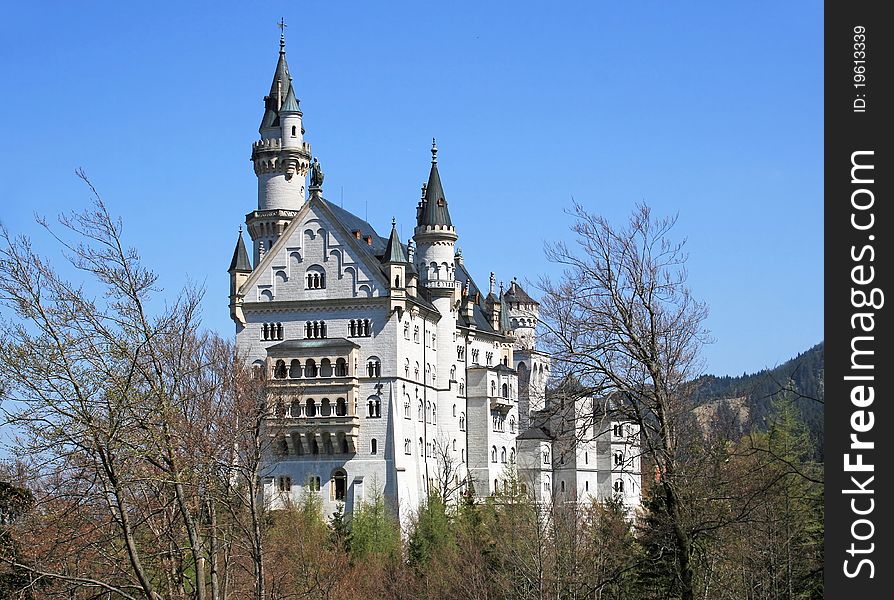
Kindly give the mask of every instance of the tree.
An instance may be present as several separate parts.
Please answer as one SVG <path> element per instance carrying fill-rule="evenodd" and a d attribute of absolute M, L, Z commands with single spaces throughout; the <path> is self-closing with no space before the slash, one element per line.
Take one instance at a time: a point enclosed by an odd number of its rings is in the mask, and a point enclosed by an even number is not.
<path fill-rule="evenodd" d="M 561 241 L 546 248 L 549 259 L 565 268 L 559 281 L 544 280 L 541 313 L 546 326 L 544 341 L 553 354 L 558 375 L 576 380 L 587 396 L 608 398 L 615 415 L 632 422 L 642 431 L 642 451 L 662 475 L 658 484 L 676 552 L 675 575 L 679 582 L 681 599 L 692 600 L 694 592 L 693 567 L 693 528 L 688 519 L 691 507 L 686 505 L 687 473 L 681 460 L 681 420 L 690 408 L 691 381 L 700 368 L 699 351 L 709 338 L 703 324 L 708 312 L 705 304 L 694 299 L 687 287 L 683 245 L 669 239 L 674 219 L 656 219 L 647 206 L 638 206 L 625 227 L 618 228 L 576 204 L 573 213 L 577 220 L 572 228 L 576 238 L 576 251 Z"/>

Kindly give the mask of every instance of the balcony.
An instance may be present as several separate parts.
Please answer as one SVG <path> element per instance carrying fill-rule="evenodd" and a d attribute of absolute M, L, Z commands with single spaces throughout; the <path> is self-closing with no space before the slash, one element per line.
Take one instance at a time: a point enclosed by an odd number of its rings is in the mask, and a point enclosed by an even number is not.
<path fill-rule="evenodd" d="M 489 398 L 490 402 L 490 406 L 491 410 L 498 410 L 504 412 L 508 411 L 514 406 L 515 402 L 514 400 L 509 398 L 505 398 L 501 396 L 492 396 Z"/>

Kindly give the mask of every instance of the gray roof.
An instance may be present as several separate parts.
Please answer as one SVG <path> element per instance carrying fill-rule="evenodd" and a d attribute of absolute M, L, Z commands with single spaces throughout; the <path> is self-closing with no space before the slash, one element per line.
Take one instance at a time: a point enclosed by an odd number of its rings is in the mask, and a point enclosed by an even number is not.
<path fill-rule="evenodd" d="M 539 303 L 532 299 L 517 282 L 514 278 L 508 290 L 504 293 L 503 298 L 504 302 L 515 304 L 530 304 L 539 305 Z"/>
<path fill-rule="evenodd" d="M 384 253 L 387 244 L 387 240 L 379 236 L 368 222 L 327 200 L 321 199 L 326 206 L 349 232 L 359 231 L 363 242 L 362 246 L 370 252 L 376 258 L 381 257 Z M 372 236 L 371 245 L 367 245 L 365 241 L 367 236 Z"/>
<path fill-rule="evenodd" d="M 292 86 L 291 81 L 280 111 L 280 114 L 288 112 L 291 113 L 295 113 L 300 112 L 297 98 L 295 94 L 293 84 Z"/>
<path fill-rule="evenodd" d="M 227 272 L 251 272 L 252 269 L 240 229 L 236 247 L 229 267 Z"/>
<path fill-rule="evenodd" d="M 263 129 L 280 125 L 278 112 L 291 85 L 291 78 L 285 56 L 284 44 L 281 42 L 279 56 L 269 95 L 265 99 L 265 112 L 260 129 Z"/>
<path fill-rule="evenodd" d="M 452 226 L 452 222 L 449 213 L 437 166 L 437 161 L 436 156 L 437 150 L 433 145 L 432 152 L 433 156 L 431 170 L 424 197 L 422 210 L 419 215 L 418 225 L 423 226 L 427 225 Z"/>
<path fill-rule="evenodd" d="M 542 428 L 538 427 L 530 427 L 518 435 L 516 439 L 546 440 L 550 440 L 551 438 L 547 431 Z"/>
<path fill-rule="evenodd" d="M 382 259 L 382 263 L 386 264 L 393 263 L 407 263 L 408 259 L 404 247 L 400 241 L 396 227 L 396 222 L 393 220 L 391 233 L 386 246 Z"/>
<path fill-rule="evenodd" d="M 284 341 L 267 348 L 267 352 L 274 351 L 307 350 L 312 350 L 334 348 L 360 348 L 359 345 L 345 338 L 326 338 L 322 339 L 301 339 Z"/>

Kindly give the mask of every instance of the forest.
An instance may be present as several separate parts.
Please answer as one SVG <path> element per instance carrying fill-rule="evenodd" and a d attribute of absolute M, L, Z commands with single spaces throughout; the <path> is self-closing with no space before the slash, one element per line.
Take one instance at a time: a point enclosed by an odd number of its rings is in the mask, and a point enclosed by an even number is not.
<path fill-rule="evenodd" d="M 10 457 L 0 465 L 0 598 L 132 599 L 463 598 L 499 599 L 790 599 L 823 597 L 823 469 L 809 415 L 822 412 L 821 348 L 803 354 L 800 364 L 745 378 L 703 378 L 697 372 L 707 308 L 686 289 L 682 247 L 670 238 L 673 220 L 655 218 L 647 207 L 639 206 L 621 228 L 576 206 L 575 247 L 558 243 L 547 251 L 562 273 L 541 282 L 544 340 L 556 366 L 550 395 L 607 398 L 618 417 L 638 424 L 641 434 L 643 505 L 632 510 L 613 498 L 586 502 L 560 495 L 535 503 L 510 463 L 500 493 L 478 500 L 471 480 L 456 494 L 432 489 L 425 503 L 402 528 L 379 489 L 352 513 L 323 514 L 313 493 L 283 510 L 268 510 L 260 490 L 270 438 L 264 430 L 270 416 L 263 380 L 246 369 L 230 342 L 202 329 L 201 290 L 189 287 L 158 302 L 157 276 L 124 241 L 121 226 L 96 193 L 92 208 L 64 216 L 53 229 L 75 274 L 90 280 L 90 294 L 81 279 L 70 280 L 26 238 L 3 231 L 0 243 L 0 382 L 4 425 L 17 433 Z M 696 408 L 711 399 L 748 396 L 758 418 L 743 420 L 727 411 L 699 423 Z"/>

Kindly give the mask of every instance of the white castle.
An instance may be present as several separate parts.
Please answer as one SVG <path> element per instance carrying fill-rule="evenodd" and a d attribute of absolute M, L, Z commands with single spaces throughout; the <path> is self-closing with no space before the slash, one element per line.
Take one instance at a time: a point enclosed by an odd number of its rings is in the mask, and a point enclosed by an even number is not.
<path fill-rule="evenodd" d="M 369 223 L 323 198 L 323 171 L 311 153 L 281 37 L 278 63 L 251 158 L 258 181 L 258 208 L 245 216 L 254 251 L 251 261 L 240 233 L 230 267 L 230 314 L 236 325 L 238 352 L 267 375 L 271 416 L 268 427 L 271 443 L 263 484 L 266 501 L 273 509 L 308 493 L 319 493 L 327 515 L 341 505 L 350 513 L 375 491 L 404 522 L 434 489 L 450 497 L 468 489 L 483 498 L 500 490 L 512 465 L 517 465 L 518 483 L 539 501 L 618 497 L 631 509 L 641 501 L 637 432 L 628 424 L 609 421 L 578 403 L 567 411 L 549 410 L 546 391 L 550 373 L 549 356 L 537 350 L 538 305 L 515 280 L 499 292 L 492 272 L 486 295 L 473 281 L 457 247 L 458 231 L 450 217 L 433 142 L 429 178 L 416 207 L 414 235 L 405 245 L 399 238 L 394 219 L 388 238 L 379 236 Z M 575 428 L 579 411 L 587 414 L 587 432 Z"/>

